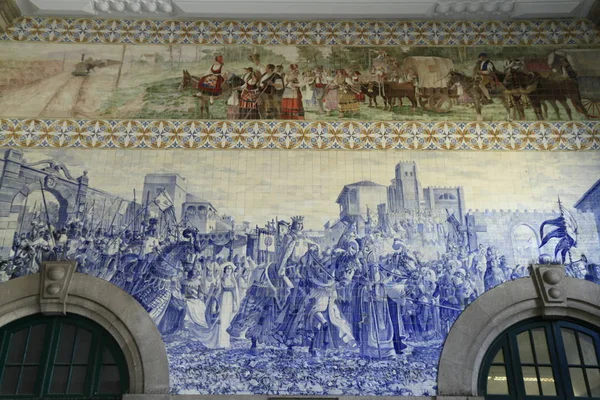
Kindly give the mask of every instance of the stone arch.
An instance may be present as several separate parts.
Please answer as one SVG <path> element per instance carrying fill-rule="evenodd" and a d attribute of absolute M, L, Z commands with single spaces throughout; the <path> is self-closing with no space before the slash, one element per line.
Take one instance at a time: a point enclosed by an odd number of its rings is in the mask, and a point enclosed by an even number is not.
<path fill-rule="evenodd" d="M 14 197 L 11 203 L 10 213 L 16 213 L 18 218 L 20 214 L 24 211 L 26 200 L 31 194 L 42 190 L 39 182 L 34 182 L 25 185 Z M 51 194 L 57 200 L 59 204 L 58 227 L 62 227 L 68 220 L 68 216 L 72 209 L 74 201 L 69 202 L 68 198 L 65 197 L 62 192 L 55 187 L 54 188 L 44 187 L 44 191 Z"/>
<path fill-rule="evenodd" d="M 540 240 L 538 233 L 534 227 L 527 223 L 519 223 L 511 227 L 510 236 L 512 255 L 514 259 L 513 264 L 527 265 L 538 258 L 541 252 L 539 248 Z M 519 247 L 520 242 L 525 241 L 525 234 L 529 234 L 530 238 L 534 239 L 535 243 L 533 244 L 535 251 L 531 251 L 532 247 L 529 247 L 530 250 Z M 517 235 L 521 235 L 523 237 L 516 240 Z"/>
<path fill-rule="evenodd" d="M 600 328 L 600 285 L 583 280 L 564 277 L 561 282 L 565 300 L 559 306 L 548 306 L 538 291 L 538 285 L 533 278 L 523 278 L 504 283 L 486 292 L 466 308 L 453 325 L 445 341 L 438 367 L 438 396 L 478 396 L 478 379 L 483 358 L 495 339 L 507 329 L 520 322 L 533 318 L 545 316 L 552 317 L 567 317 L 577 319 Z"/>
<path fill-rule="evenodd" d="M 71 313 L 85 317 L 97 323 L 109 332 L 115 339 L 124 353 L 130 376 L 129 390 L 131 394 L 155 394 L 168 393 L 169 385 L 168 361 L 164 344 L 156 326 L 148 314 L 136 300 L 123 290 L 101 279 L 78 273 L 73 274 L 67 289 L 68 293 L 64 304 L 45 304 L 40 295 L 40 289 L 43 285 L 41 274 L 38 273 L 10 280 L 0 285 L 0 327 L 27 316 L 42 313 Z"/>

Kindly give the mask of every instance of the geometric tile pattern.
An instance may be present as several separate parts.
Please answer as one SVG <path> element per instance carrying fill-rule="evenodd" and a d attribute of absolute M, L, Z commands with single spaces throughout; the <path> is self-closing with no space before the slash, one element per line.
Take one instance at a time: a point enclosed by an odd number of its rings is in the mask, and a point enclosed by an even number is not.
<path fill-rule="evenodd" d="M 476 122 L 360 122 L 356 121 L 334 122 L 304 121 L 239 121 L 95 120 L 53 119 L 0 119 L 0 147 L 109 148 L 131 148 L 154 149 L 177 148 L 201 149 L 367 149 L 458 150 L 507 150 L 520 151 L 585 150 L 600 150 L 600 122 L 500 122 L 496 123 Z"/>
<path fill-rule="evenodd" d="M 183 44 L 231 45 L 235 44 L 258 45 L 332 45 L 377 46 L 399 45 L 406 46 L 437 46 L 444 45 L 461 46 L 484 45 L 575 45 L 600 43 L 600 36 L 596 27 L 592 22 L 585 20 L 484 21 L 257 21 L 212 21 L 202 20 L 190 21 L 156 20 L 79 19 L 44 17 L 23 17 L 14 21 L 0 40 L 69 43 Z"/>

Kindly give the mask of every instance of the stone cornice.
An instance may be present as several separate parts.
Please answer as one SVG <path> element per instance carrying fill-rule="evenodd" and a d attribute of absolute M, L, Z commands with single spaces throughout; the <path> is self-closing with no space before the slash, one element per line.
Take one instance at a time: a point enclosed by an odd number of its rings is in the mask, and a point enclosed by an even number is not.
<path fill-rule="evenodd" d="M 115 18 L 219 18 L 231 19 L 248 18 L 273 19 L 340 19 L 353 18 L 386 19 L 452 19 L 457 20 L 492 19 L 555 18 L 581 18 L 586 16 L 594 0 L 393 0 L 330 0 L 326 1 L 310 0 L 211 0 L 207 1 L 197 0 L 18 0 L 19 5 L 25 15 L 56 15 L 80 17 L 85 16 L 101 16 Z"/>

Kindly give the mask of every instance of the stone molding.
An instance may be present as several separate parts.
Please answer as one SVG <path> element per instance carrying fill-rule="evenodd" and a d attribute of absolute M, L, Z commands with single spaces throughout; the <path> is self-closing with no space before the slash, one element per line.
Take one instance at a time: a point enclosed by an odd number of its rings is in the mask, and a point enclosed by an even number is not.
<path fill-rule="evenodd" d="M 445 341 L 438 368 L 438 392 L 440 396 L 478 396 L 478 380 L 482 361 L 488 349 L 496 338 L 513 325 L 530 318 L 543 317 L 574 318 L 600 327 L 600 285 L 579 279 L 564 277 L 561 281 L 561 293 L 566 300 L 566 305 L 557 307 L 545 307 L 533 278 L 524 278 L 504 283 L 486 292 L 466 308 L 452 327 Z"/>
<path fill-rule="evenodd" d="M 564 150 L 570 151 L 600 150 L 600 123 L 591 121 L 579 122 L 397 122 L 390 121 L 372 122 L 351 121 L 337 122 L 303 121 L 267 121 L 143 120 L 0 119 L 0 147 L 37 148 L 182 149 L 297 149 L 320 150 L 332 149 L 347 150 L 375 149 L 386 150 L 475 150 L 543 151 Z"/>
<path fill-rule="evenodd" d="M 62 43 L 147 44 L 234 45 L 307 45 L 330 46 L 334 45 L 355 46 L 503 46 L 524 45 L 578 46 L 600 43 L 598 29 L 592 21 L 584 20 L 459 21 L 373 21 L 367 20 L 337 21 L 286 21 L 230 20 L 223 21 L 203 20 L 186 21 L 180 20 L 139 20 L 49 17 L 24 17 L 15 19 L 0 38 L 4 41 L 25 41 Z"/>
<path fill-rule="evenodd" d="M 464 20 L 475 19 L 563 18 L 572 18 L 585 17 L 593 0 L 423 0 L 348 0 L 344 2 L 337 0 L 327 0 L 323 1 L 307 0 L 299 2 L 291 0 L 264 0 L 260 8 L 250 0 L 206 0 L 202 1 L 194 0 L 17 0 L 23 14 L 32 15 L 107 16 L 115 18 L 149 17 L 154 18 L 192 18 L 196 17 L 233 18 L 240 17 L 279 18 L 299 20 L 313 18 L 328 18 L 337 19 L 357 17 L 362 18 L 427 18 Z"/>
<path fill-rule="evenodd" d="M 73 313 L 87 318 L 99 324 L 113 336 L 123 351 L 128 367 L 130 378 L 130 393 L 160 394 L 169 393 L 169 374 L 166 350 L 158 329 L 148 314 L 136 300 L 119 288 L 101 279 L 74 272 L 70 283 L 64 305 L 60 302 L 44 304 L 44 313 Z M 42 312 L 40 301 L 41 276 L 39 273 L 10 280 L 0 285 L 0 327 L 24 317 Z"/>

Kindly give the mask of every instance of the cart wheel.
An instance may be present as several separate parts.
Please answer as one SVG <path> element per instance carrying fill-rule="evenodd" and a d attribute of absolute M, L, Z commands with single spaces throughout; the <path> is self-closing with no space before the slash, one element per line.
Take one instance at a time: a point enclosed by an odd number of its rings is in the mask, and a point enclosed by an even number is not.
<path fill-rule="evenodd" d="M 587 113 L 591 116 L 600 118 L 600 99 L 599 99 L 582 98 L 582 103 Z"/>
<path fill-rule="evenodd" d="M 428 102 L 428 98 L 424 97 L 419 97 L 419 105 L 425 110 L 429 110 L 430 108 Z"/>
<path fill-rule="evenodd" d="M 438 113 L 446 113 L 450 111 L 452 107 L 452 101 L 450 97 L 446 94 L 440 93 L 435 93 L 429 98 L 428 103 L 429 108 L 433 110 Z"/>

